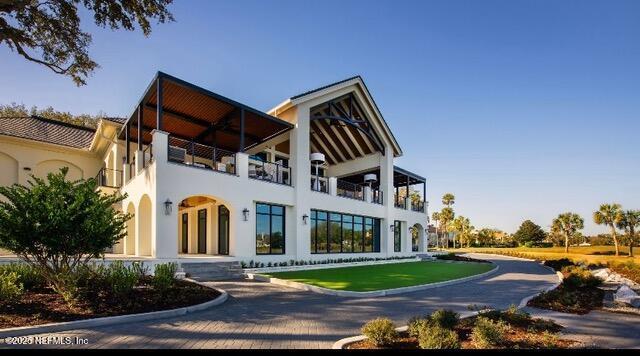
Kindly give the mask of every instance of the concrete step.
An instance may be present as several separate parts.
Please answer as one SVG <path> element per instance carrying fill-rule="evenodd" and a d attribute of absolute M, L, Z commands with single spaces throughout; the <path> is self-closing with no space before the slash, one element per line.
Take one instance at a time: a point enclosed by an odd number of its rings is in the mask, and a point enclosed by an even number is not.
<path fill-rule="evenodd" d="M 240 263 L 233 261 L 228 262 L 192 262 L 182 263 L 181 267 L 192 279 L 200 281 L 213 281 L 218 280 L 239 279 L 244 277 Z"/>

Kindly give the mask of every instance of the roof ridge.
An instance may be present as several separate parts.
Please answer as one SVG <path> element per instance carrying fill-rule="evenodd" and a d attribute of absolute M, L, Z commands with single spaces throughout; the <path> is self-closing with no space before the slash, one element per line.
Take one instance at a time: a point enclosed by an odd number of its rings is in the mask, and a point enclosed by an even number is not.
<path fill-rule="evenodd" d="M 358 74 L 332 83 L 327 85 L 322 86 L 290 97 L 290 101 L 310 94 L 318 91 L 326 89 L 330 87 L 344 83 L 354 79 L 360 78 L 363 82 L 362 76 Z"/>

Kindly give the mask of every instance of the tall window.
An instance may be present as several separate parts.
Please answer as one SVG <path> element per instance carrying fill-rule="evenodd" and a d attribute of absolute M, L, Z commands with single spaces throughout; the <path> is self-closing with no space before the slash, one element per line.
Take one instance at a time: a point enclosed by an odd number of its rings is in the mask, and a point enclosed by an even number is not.
<path fill-rule="evenodd" d="M 402 226 L 401 221 L 394 221 L 394 252 L 401 252 L 401 238 Z"/>
<path fill-rule="evenodd" d="M 285 254 L 285 215 L 284 206 L 261 203 L 256 203 L 256 254 Z"/>
<path fill-rule="evenodd" d="M 351 253 L 380 252 L 380 219 L 333 212 L 328 212 L 316 210 L 311 210 L 310 237 L 310 245 L 311 253 L 315 254 L 330 253 Z"/>

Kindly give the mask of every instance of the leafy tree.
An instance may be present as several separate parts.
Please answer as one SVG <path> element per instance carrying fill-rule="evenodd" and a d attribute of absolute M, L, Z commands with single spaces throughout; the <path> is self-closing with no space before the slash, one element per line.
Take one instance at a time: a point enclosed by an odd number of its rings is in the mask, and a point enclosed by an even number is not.
<path fill-rule="evenodd" d="M 617 236 L 616 225 L 620 218 L 621 208 L 621 204 L 602 204 L 598 211 L 594 212 L 593 217 L 594 222 L 599 225 L 606 225 L 610 227 L 611 231 L 611 235 L 614 242 L 615 248 L 615 255 L 619 257 L 619 242 Z"/>
<path fill-rule="evenodd" d="M 109 1 L 99 0 L 2 0 L 0 4 L 0 44 L 4 44 L 27 60 L 46 66 L 55 73 L 68 76 L 79 86 L 86 84 L 86 79 L 99 65 L 89 57 L 88 49 L 92 39 L 90 34 L 81 30 L 78 12 L 80 5 L 92 14 L 95 24 L 103 28 L 134 30 L 136 22 L 146 37 L 151 33 L 151 20 L 155 20 L 159 23 L 174 21 L 173 15 L 166 8 L 173 0 L 113 0 Z"/>
<path fill-rule="evenodd" d="M 74 276 L 78 268 L 86 266 L 91 259 L 103 256 L 105 250 L 111 247 L 126 235 L 125 222 L 132 216 L 117 212 L 113 206 L 126 198 L 116 193 L 109 195 L 100 194 L 95 179 L 71 181 L 65 180 L 69 168 L 65 167 L 58 173 L 48 173 L 47 180 L 31 176 L 27 186 L 16 184 L 9 187 L 0 187 L 0 195 L 4 196 L 6 201 L 0 201 L 0 247 L 14 253 L 27 263 L 40 271 L 52 288 L 70 302 L 74 296 Z"/>
<path fill-rule="evenodd" d="M 438 229 L 439 225 L 438 223 L 440 220 L 440 213 L 438 212 L 433 212 L 432 215 L 432 219 L 435 223 L 436 229 L 436 236 L 438 246 L 439 244 L 439 240 L 440 238 Z"/>
<path fill-rule="evenodd" d="M 640 228 L 640 211 L 629 210 L 620 212 L 616 223 L 618 228 L 623 230 L 626 232 L 626 236 L 629 247 L 629 256 L 633 258 L 633 248 L 635 244 L 636 240 L 636 228 Z"/>
<path fill-rule="evenodd" d="M 439 215 L 440 219 L 440 226 L 442 230 L 443 228 L 444 235 L 447 242 L 448 244 L 448 229 L 449 225 L 453 220 L 455 216 L 453 209 L 449 207 L 444 207 L 441 211 Z"/>
<path fill-rule="evenodd" d="M 33 106 L 29 109 L 23 104 L 10 103 L 12 104 L 4 105 L 0 104 L 0 117 L 19 117 L 36 116 L 48 119 L 82 126 L 90 128 L 96 128 L 97 126 L 98 119 L 105 116 L 103 113 L 99 113 L 95 116 L 86 114 L 75 115 L 68 112 L 63 112 L 55 110 L 54 108 L 50 106 L 44 109 L 40 109 L 36 106 Z"/>
<path fill-rule="evenodd" d="M 532 242 L 536 243 L 544 241 L 546 237 L 546 234 L 542 228 L 538 225 L 534 223 L 530 220 L 525 220 L 520 226 L 514 235 L 514 238 L 518 244 L 523 245 L 528 242 Z"/>
<path fill-rule="evenodd" d="M 442 204 L 443 204 L 448 207 L 451 207 L 455 202 L 455 197 L 454 195 L 450 193 L 447 193 L 443 195 L 442 200 Z"/>
<path fill-rule="evenodd" d="M 551 228 L 554 233 L 558 233 L 563 235 L 565 239 L 565 252 L 568 253 L 570 241 L 575 235 L 578 231 L 584 228 L 584 219 L 577 214 L 569 212 L 558 215 L 560 216 L 554 219 Z"/>
<path fill-rule="evenodd" d="M 470 246 L 473 235 L 474 226 L 472 226 L 469 219 L 463 216 L 457 216 L 452 222 L 451 226 L 453 230 L 457 233 L 460 245 L 465 244 L 469 247 Z"/>
<path fill-rule="evenodd" d="M 490 228 L 482 228 L 477 232 L 476 237 L 476 243 L 481 246 L 487 246 L 494 245 L 495 243 L 495 230 Z"/>

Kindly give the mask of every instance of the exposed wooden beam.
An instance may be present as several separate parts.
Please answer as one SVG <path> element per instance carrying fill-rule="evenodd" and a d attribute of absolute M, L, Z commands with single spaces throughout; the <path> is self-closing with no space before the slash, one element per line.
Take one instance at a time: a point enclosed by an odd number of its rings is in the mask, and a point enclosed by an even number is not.
<path fill-rule="evenodd" d="M 322 148 L 325 154 L 331 158 L 333 162 L 337 163 L 340 162 L 337 152 L 333 151 L 333 147 L 329 148 L 330 144 L 323 135 L 318 127 L 318 123 L 312 122 L 313 127 L 314 131 L 314 136 L 318 143 Z"/>
<path fill-rule="evenodd" d="M 346 161 L 347 159 L 343 153 L 335 142 L 329 134 L 330 129 L 329 129 L 327 124 L 322 120 L 315 120 L 318 128 L 319 129 L 321 133 L 320 137 L 326 139 L 328 144 L 332 146 L 337 154 L 341 157 L 340 162 L 342 161 Z"/>

